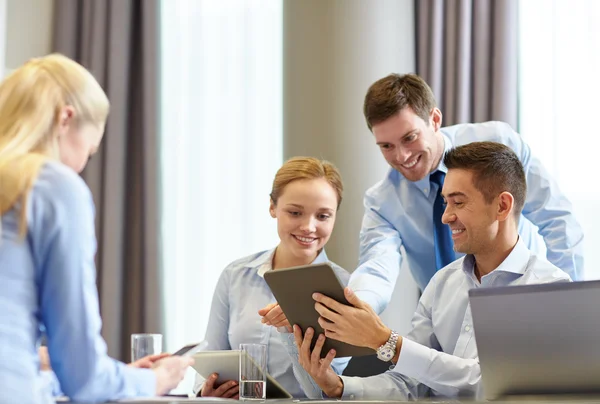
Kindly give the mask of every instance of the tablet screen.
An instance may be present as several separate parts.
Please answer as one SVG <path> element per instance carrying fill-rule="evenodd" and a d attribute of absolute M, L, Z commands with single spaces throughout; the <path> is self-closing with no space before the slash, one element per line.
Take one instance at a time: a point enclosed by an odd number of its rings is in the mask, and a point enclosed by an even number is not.
<path fill-rule="evenodd" d="M 312 297 L 313 293 L 319 292 L 343 304 L 349 304 L 344 296 L 344 288 L 330 263 L 323 263 L 289 268 L 284 268 L 266 272 L 264 278 L 291 325 L 297 324 L 303 331 L 310 327 L 314 328 L 316 335 L 325 332 L 318 322 L 319 314 L 315 309 L 315 302 Z M 320 356 L 325 357 L 329 349 L 335 349 L 337 357 L 372 355 L 376 352 L 369 348 L 353 346 L 327 337 Z M 312 348 L 316 342 L 316 338 L 312 338 Z"/>

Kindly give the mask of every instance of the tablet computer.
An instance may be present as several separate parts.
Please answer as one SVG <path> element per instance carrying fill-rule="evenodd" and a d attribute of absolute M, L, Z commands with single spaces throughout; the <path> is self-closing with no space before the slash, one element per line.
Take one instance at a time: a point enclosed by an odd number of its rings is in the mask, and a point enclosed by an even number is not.
<path fill-rule="evenodd" d="M 349 305 L 344 295 L 344 287 L 335 273 L 333 267 L 328 263 L 315 264 L 274 270 L 265 272 L 264 277 L 272 292 L 291 325 L 297 324 L 304 332 L 309 326 L 315 330 L 315 336 L 325 332 L 318 322 L 319 314 L 314 308 L 315 302 L 311 294 L 318 292 L 344 304 Z M 321 354 L 324 358 L 330 349 L 336 349 L 336 357 L 342 357 L 371 355 L 376 352 L 370 348 L 354 346 L 327 337 Z M 313 337 L 312 348 L 316 342 L 317 338 Z"/>
<path fill-rule="evenodd" d="M 198 352 L 193 355 L 195 362 L 192 366 L 196 372 L 198 372 L 205 380 L 214 372 L 219 373 L 217 384 L 229 380 L 239 380 L 239 368 L 240 350 L 222 350 L 220 351 L 206 351 Z M 271 376 L 267 372 L 266 394 L 266 398 L 271 399 L 275 399 L 292 398 L 292 395 Z"/>

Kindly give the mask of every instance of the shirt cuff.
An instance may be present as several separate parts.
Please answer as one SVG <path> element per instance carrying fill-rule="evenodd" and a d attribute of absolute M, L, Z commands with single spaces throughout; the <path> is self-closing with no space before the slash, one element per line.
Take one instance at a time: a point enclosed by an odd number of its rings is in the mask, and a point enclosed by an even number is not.
<path fill-rule="evenodd" d="M 279 331 L 279 328 L 278 330 L 280 338 L 280 340 L 285 347 L 291 347 L 296 348 L 295 345 L 295 338 L 293 333 L 289 333 L 285 327 L 279 327 L 283 329 L 283 331 Z"/>
<path fill-rule="evenodd" d="M 55 374 L 52 370 L 41 370 L 40 373 L 44 382 L 48 388 L 49 391 L 51 391 L 52 396 L 55 397 L 63 396 L 60 386 L 60 384 Z"/>
<path fill-rule="evenodd" d="M 343 376 L 339 376 L 344 384 L 342 395 L 342 400 L 347 400 L 362 399 L 364 393 L 363 386 L 363 382 L 362 378 L 358 377 Z"/>
<path fill-rule="evenodd" d="M 398 361 L 392 371 L 396 372 L 415 379 L 420 380 L 422 375 L 426 374 L 431 362 L 431 348 L 422 345 L 403 337 L 401 348 Z"/>
<path fill-rule="evenodd" d="M 155 372 L 151 369 L 142 369 L 126 366 L 124 366 L 125 379 L 128 380 L 135 389 L 135 396 L 140 397 L 145 397 L 156 396 L 156 377 Z"/>

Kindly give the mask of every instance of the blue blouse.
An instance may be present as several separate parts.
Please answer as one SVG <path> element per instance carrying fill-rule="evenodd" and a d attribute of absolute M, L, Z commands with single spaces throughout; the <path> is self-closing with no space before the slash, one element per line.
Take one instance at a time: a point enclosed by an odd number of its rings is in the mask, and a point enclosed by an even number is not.
<path fill-rule="evenodd" d="M 214 295 L 205 339 L 208 343 L 207 350 L 223 350 L 238 349 L 239 343 L 261 343 L 267 345 L 268 355 L 267 371 L 294 397 L 302 397 L 306 396 L 295 376 L 291 361 L 283 341 L 286 334 L 280 335 L 276 328 L 261 323 L 261 318 L 258 314 L 258 310 L 276 301 L 264 278 L 264 273 L 272 269 L 272 260 L 275 249 L 273 249 L 248 256 L 233 262 L 225 268 L 218 281 Z M 337 276 L 343 284 L 347 285 L 350 275 L 347 271 L 331 262 Z M 340 375 L 345 368 L 350 358 L 335 358 L 332 364 L 335 371 Z M 323 249 L 312 264 L 329 261 Z M 194 391 L 198 391 L 201 387 L 204 379 L 197 375 Z"/>
<path fill-rule="evenodd" d="M 155 376 L 153 370 L 132 368 L 107 356 L 106 345 L 100 334 L 101 326 L 94 260 L 96 245 L 94 226 L 94 207 L 91 194 L 85 183 L 74 171 L 58 162 L 48 162 L 43 166 L 28 198 L 27 211 L 27 236 L 21 240 L 18 228 L 18 212 L 14 209 L 1 216 L 0 251 L 0 366 L 0 403 L 54 403 L 50 386 L 40 369 L 37 350 L 42 328 L 47 335 L 51 365 L 65 394 L 75 401 L 96 402 L 139 396 L 151 396 L 155 394 Z"/>

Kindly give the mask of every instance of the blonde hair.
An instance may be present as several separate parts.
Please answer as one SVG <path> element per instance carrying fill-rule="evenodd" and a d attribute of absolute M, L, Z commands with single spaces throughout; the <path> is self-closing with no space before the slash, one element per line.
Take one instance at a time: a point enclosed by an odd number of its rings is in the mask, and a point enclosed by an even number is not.
<path fill-rule="evenodd" d="M 57 130 L 61 117 L 61 112 L 65 106 L 71 106 L 75 112 L 75 124 L 105 124 L 109 110 L 108 98 L 94 77 L 80 64 L 60 54 L 52 54 L 44 57 L 32 59 L 6 77 L 0 85 L 0 216 L 14 208 L 19 208 L 19 231 L 22 236 L 26 235 L 27 223 L 26 217 L 28 196 L 43 164 L 49 160 L 56 160 L 60 158 L 58 149 Z"/>
<path fill-rule="evenodd" d="M 343 186 L 341 176 L 337 168 L 330 162 L 310 157 L 293 157 L 285 162 L 278 171 L 273 182 L 272 191 L 270 195 L 274 205 L 276 205 L 279 198 L 287 185 L 294 181 L 324 178 L 332 187 L 336 193 L 337 199 L 337 206 L 338 210 L 342 200 Z"/>

